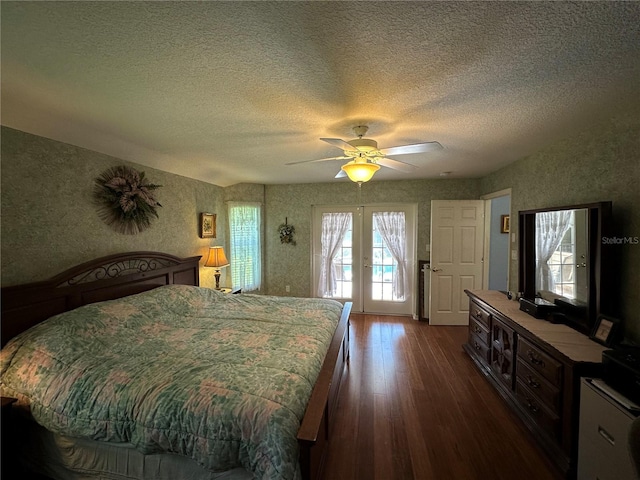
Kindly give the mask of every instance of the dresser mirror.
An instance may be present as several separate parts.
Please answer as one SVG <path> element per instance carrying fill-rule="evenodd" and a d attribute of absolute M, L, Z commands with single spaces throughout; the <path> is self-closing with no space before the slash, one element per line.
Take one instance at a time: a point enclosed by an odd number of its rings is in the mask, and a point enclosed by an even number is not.
<path fill-rule="evenodd" d="M 602 239 L 607 233 L 611 210 L 611 202 L 600 203 L 531 210 L 519 212 L 519 238 L 520 246 L 519 289 L 528 300 L 539 297 L 554 303 L 559 307 L 556 320 L 562 321 L 584 333 L 589 333 L 598 315 L 603 310 L 603 290 L 609 286 L 600 281 L 609 265 Z"/>
<path fill-rule="evenodd" d="M 556 298 L 565 298 L 573 301 L 577 305 L 587 306 L 588 298 L 589 239 L 588 234 L 588 208 L 537 212 L 535 216 L 535 276 L 536 294 L 545 299 L 552 301 Z"/>

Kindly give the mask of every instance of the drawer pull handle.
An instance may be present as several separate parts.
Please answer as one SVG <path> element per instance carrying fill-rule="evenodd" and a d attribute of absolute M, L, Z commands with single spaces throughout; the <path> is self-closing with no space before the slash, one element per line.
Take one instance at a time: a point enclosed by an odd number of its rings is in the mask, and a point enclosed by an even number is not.
<path fill-rule="evenodd" d="M 482 312 L 478 311 L 477 311 L 475 315 L 476 315 L 477 318 L 481 318 L 482 316 Z"/>
<path fill-rule="evenodd" d="M 538 413 L 539 409 L 539 407 L 533 403 L 531 399 L 527 398 L 527 406 L 530 411 L 535 414 Z"/>
<path fill-rule="evenodd" d="M 474 344 L 476 350 L 479 351 L 481 350 L 481 346 L 476 342 L 474 342 L 475 346 Z"/>
<path fill-rule="evenodd" d="M 533 351 L 529 350 L 527 354 L 529 359 L 532 364 L 544 367 L 544 361 L 537 356 Z"/>
<path fill-rule="evenodd" d="M 540 388 L 540 383 L 536 381 L 530 376 L 528 376 L 527 379 L 527 383 L 530 387 L 535 388 L 535 389 Z"/>
<path fill-rule="evenodd" d="M 610 434 L 603 428 L 600 426 L 598 426 L 598 434 L 601 436 L 609 443 L 613 446 L 615 446 L 615 438 Z"/>
<path fill-rule="evenodd" d="M 477 326 L 474 326 L 474 332 L 478 334 L 479 334 L 483 331 Z"/>

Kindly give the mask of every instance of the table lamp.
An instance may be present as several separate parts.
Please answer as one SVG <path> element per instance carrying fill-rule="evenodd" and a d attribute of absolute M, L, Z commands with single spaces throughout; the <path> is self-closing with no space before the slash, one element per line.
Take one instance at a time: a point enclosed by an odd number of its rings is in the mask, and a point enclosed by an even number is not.
<path fill-rule="evenodd" d="M 216 283 L 215 288 L 216 290 L 220 290 L 219 283 L 222 268 L 229 266 L 230 263 L 226 257 L 223 247 L 219 246 L 209 247 L 209 254 L 204 266 L 214 268 L 214 275 Z"/>

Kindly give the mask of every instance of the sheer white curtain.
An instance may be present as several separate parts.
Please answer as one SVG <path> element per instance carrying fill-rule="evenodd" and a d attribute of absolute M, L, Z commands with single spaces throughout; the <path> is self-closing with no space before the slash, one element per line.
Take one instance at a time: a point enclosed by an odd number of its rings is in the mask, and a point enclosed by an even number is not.
<path fill-rule="evenodd" d="M 322 254 L 319 283 L 318 282 L 318 297 L 331 297 L 336 289 L 336 275 L 334 261 L 345 235 L 348 230 L 352 220 L 352 214 L 349 212 L 335 212 L 322 214 L 322 229 L 321 236 Z"/>
<path fill-rule="evenodd" d="M 374 224 L 376 229 L 380 234 L 387 248 L 391 254 L 396 264 L 393 274 L 392 281 L 394 297 L 398 299 L 404 298 L 406 287 L 406 233 L 405 212 L 373 212 L 373 218 Z"/>
<path fill-rule="evenodd" d="M 535 241 L 536 251 L 536 291 L 554 291 L 554 280 L 548 263 L 554 253 L 560 244 L 565 234 L 572 223 L 572 210 L 563 211 L 541 212 L 536 214 L 536 225 L 535 229 L 536 235 Z"/>
<path fill-rule="evenodd" d="M 260 203 L 228 202 L 230 236 L 230 265 L 233 287 L 239 287 L 247 291 L 260 290 L 262 274 L 261 269 L 262 264 L 261 245 L 261 207 Z"/>

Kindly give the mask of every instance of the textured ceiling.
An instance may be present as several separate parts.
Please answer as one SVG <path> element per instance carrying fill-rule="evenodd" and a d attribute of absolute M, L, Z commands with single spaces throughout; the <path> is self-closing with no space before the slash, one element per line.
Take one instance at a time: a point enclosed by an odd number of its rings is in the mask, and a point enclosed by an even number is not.
<path fill-rule="evenodd" d="M 420 167 L 410 175 L 382 167 L 373 179 L 437 178 L 445 170 L 453 177 L 479 177 L 603 119 L 640 108 L 640 2 L 87 2 L 1 2 L 1 7 L 2 35 L 2 124 L 220 186 L 244 182 L 267 184 L 346 181 L 333 179 L 342 162 L 336 161 L 285 166 L 289 162 L 336 156 L 342 152 L 318 139 L 324 137 L 353 138 L 352 127 L 361 123 L 370 126 L 368 135 L 383 147 L 437 140 L 445 147 L 442 151 L 394 157 Z"/>

